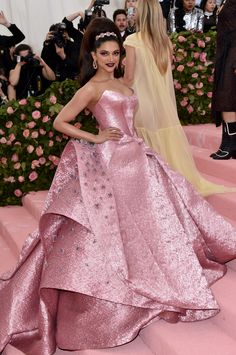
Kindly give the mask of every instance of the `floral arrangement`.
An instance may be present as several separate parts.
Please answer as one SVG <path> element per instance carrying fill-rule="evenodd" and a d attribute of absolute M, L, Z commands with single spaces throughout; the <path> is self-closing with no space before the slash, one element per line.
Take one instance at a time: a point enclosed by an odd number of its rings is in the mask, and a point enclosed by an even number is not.
<path fill-rule="evenodd" d="M 197 33 L 187 32 L 175 33 L 171 35 L 174 51 L 174 58 L 172 67 L 176 97 L 178 113 L 182 124 L 191 124 L 212 122 L 211 115 L 211 105 L 213 78 L 216 41 L 216 31 L 210 31 L 206 33 Z"/>
<path fill-rule="evenodd" d="M 55 82 L 51 86 L 41 97 L 31 97 L 17 101 L 12 101 L 5 105 L 0 107 L 0 182 L 0 205 L 20 204 L 22 196 L 27 192 L 48 189 L 52 180 L 62 152 L 67 141 L 68 137 L 59 133 L 53 129 L 53 120 L 62 108 L 71 98 L 79 86 L 77 81 L 67 80 L 62 83 Z M 85 116 L 85 114 L 81 114 L 75 119 L 75 124 L 79 125 L 81 129 L 88 130 L 92 132 L 96 130 L 96 121 L 90 116 Z"/>

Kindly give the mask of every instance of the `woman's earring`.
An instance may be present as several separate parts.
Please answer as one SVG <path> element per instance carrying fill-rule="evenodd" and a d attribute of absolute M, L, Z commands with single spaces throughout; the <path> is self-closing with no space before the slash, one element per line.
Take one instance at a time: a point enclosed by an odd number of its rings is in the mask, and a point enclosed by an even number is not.
<path fill-rule="evenodd" d="M 97 67 L 97 64 L 95 60 L 93 62 L 93 67 L 96 71 Z"/>

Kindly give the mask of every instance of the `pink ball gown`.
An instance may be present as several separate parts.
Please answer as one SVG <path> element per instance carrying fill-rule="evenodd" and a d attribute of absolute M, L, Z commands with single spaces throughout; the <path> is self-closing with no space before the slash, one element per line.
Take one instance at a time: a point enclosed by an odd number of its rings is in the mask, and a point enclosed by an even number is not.
<path fill-rule="evenodd" d="M 174 171 L 136 136 L 133 126 L 133 115 L 137 100 L 136 96 L 126 96 L 117 92 L 106 90 L 94 108 L 94 114 L 102 128 L 113 126 L 121 128 L 125 136 L 118 142 L 110 141 L 96 145 L 71 140 L 65 149 L 51 187 L 39 225 L 39 229 L 27 238 L 16 269 L 0 278 L 0 351 L 8 342 L 28 355 L 52 355 L 57 347 L 69 350 L 112 347 L 131 341 L 143 327 L 160 318 L 171 320 L 171 314 L 177 316 L 180 321 L 192 321 L 205 319 L 216 314 L 220 310 L 209 286 L 225 274 L 226 267 L 222 264 L 236 256 L 236 230 L 213 210 L 211 206 L 197 194 L 185 178 Z"/>

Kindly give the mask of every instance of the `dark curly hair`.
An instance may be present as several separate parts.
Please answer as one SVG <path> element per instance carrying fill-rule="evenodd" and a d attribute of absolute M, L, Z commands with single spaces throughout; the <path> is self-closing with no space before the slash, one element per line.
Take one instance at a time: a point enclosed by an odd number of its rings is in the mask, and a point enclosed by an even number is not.
<path fill-rule="evenodd" d="M 119 30 L 115 24 L 110 19 L 104 18 L 94 18 L 89 24 L 86 30 L 82 41 L 80 53 L 80 57 L 79 64 L 80 71 L 79 80 L 82 87 L 84 85 L 95 75 L 96 71 L 93 67 L 93 60 L 91 52 L 95 51 L 100 47 L 102 43 L 109 41 L 116 41 L 120 48 L 120 53 L 123 50 L 122 41 Z M 102 37 L 96 40 L 96 36 L 102 33 L 106 33 L 107 32 L 111 32 L 115 33 L 115 36 L 113 35 Z M 121 65 L 119 62 L 119 67 L 115 71 L 115 77 L 120 77 L 122 72 L 121 71 Z"/>

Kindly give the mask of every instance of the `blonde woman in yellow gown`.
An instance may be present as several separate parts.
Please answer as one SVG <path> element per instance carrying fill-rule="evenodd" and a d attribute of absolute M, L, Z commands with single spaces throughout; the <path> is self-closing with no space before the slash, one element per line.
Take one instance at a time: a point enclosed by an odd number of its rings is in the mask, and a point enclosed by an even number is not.
<path fill-rule="evenodd" d="M 204 179 L 199 173 L 195 165 L 188 142 L 178 117 L 172 74 L 171 65 L 172 50 L 170 41 L 167 35 L 161 8 L 157 0 L 138 0 L 136 15 L 137 32 L 127 37 L 124 44 L 126 51 L 126 58 L 124 79 L 127 85 L 133 87 L 134 91 L 138 97 L 139 107 L 135 116 L 135 127 L 139 136 L 143 138 L 145 142 L 165 159 L 173 169 L 181 173 L 198 191 L 201 195 L 205 196 L 216 193 L 230 191 L 226 187 L 214 184 Z"/>

